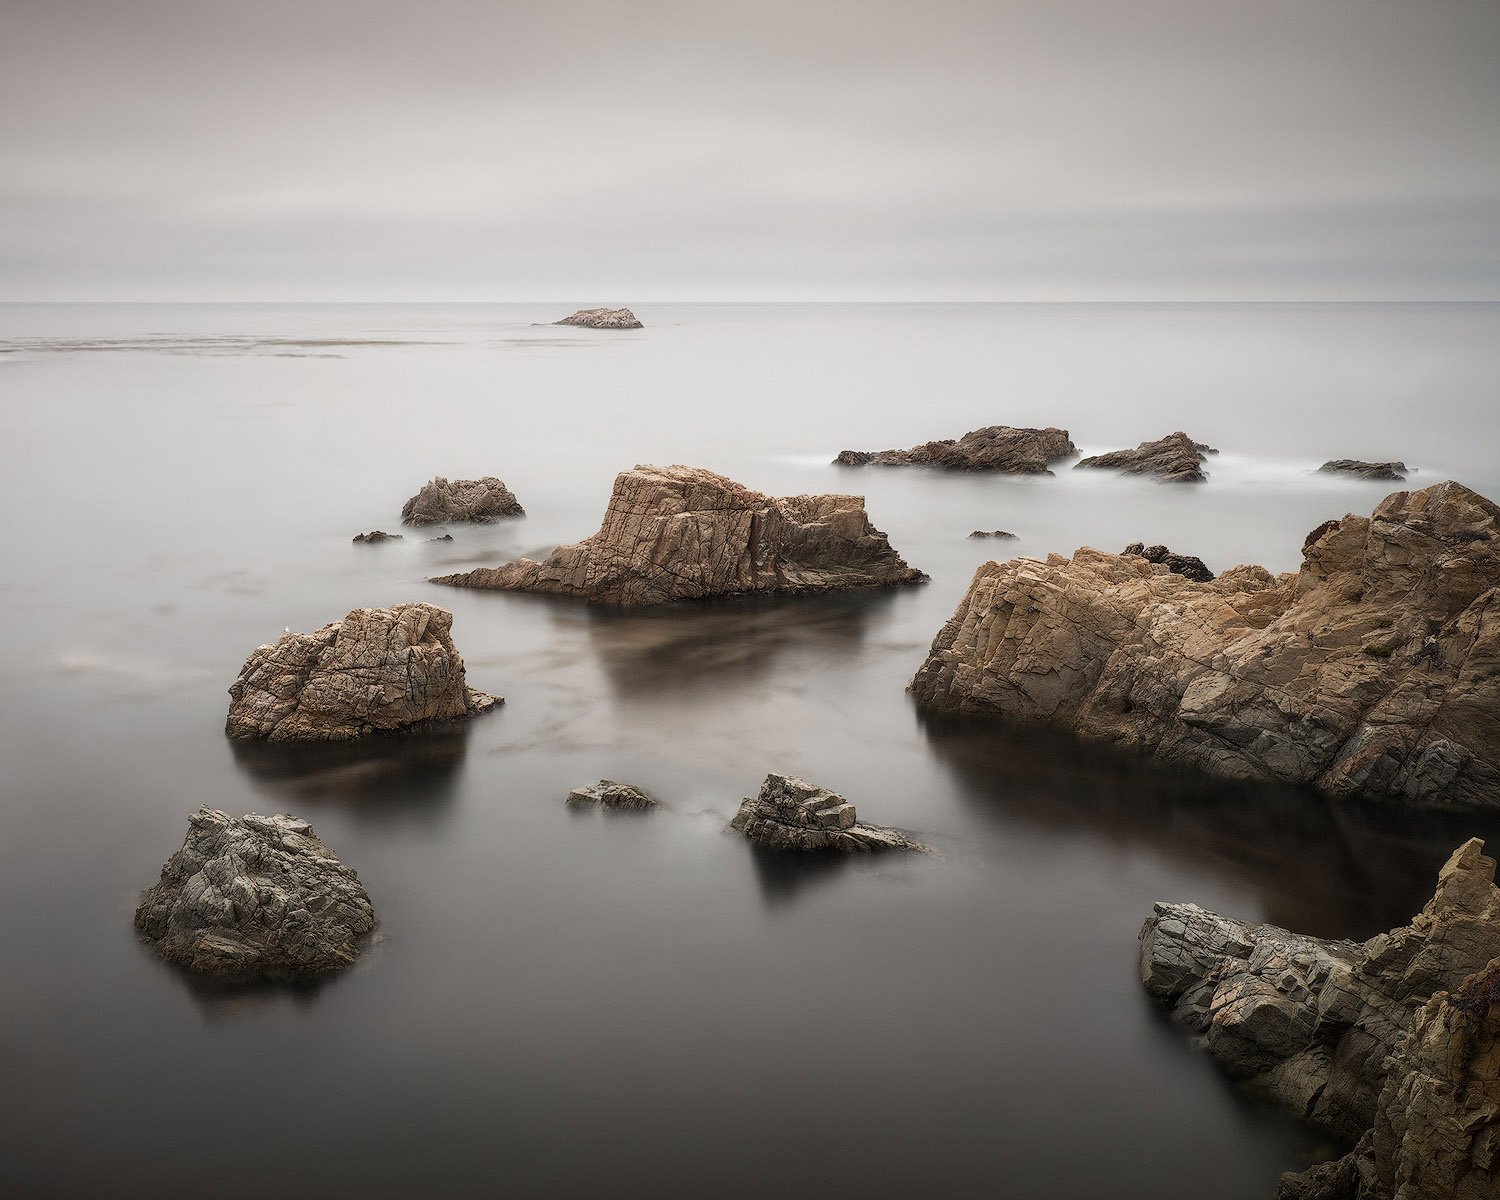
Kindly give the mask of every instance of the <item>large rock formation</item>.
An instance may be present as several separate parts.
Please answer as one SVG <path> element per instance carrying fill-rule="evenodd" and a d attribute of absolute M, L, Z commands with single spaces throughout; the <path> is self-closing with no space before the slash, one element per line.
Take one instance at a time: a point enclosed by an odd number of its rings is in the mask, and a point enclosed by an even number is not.
<path fill-rule="evenodd" d="M 1044 429 L 991 426 L 966 433 L 962 438 L 933 441 L 905 450 L 866 451 L 844 450 L 834 460 L 834 464 L 848 466 L 925 466 L 958 471 L 983 471 L 1013 474 L 1051 474 L 1050 465 L 1075 455 L 1077 451 L 1066 430 L 1048 427 Z"/>
<path fill-rule="evenodd" d="M 423 602 L 376 609 L 354 609 L 343 619 L 309 634 L 286 632 L 277 642 L 255 649 L 229 690 L 232 699 L 225 730 L 233 738 L 279 741 L 339 741 L 482 713 L 502 700 L 467 687 L 463 661 L 450 636 L 452 614 Z"/>
<path fill-rule="evenodd" d="M 773 850 L 834 851 L 845 853 L 865 853 L 889 850 L 911 850 L 929 852 L 929 848 L 895 829 L 858 823 L 854 806 L 839 794 L 796 777 L 769 773 L 756 796 L 744 799 L 729 828 L 742 834 L 757 845 Z"/>
<path fill-rule="evenodd" d="M 1307 537 L 1301 571 L 1276 577 L 1259 567 L 1237 566 L 1208 583 L 1194 582 L 1137 558 L 1081 549 L 1073 555 L 983 564 L 911 685 L 918 701 L 946 710 L 1057 724 L 1094 738 L 1237 778 L 1310 783 L 1337 794 L 1372 793 L 1431 803 L 1500 805 L 1500 507 L 1458 484 L 1445 483 L 1417 492 L 1397 492 L 1371 514 L 1327 522 Z"/>
<path fill-rule="evenodd" d="M 578 326 L 597 329 L 634 329 L 643 328 L 642 324 L 628 308 L 611 309 L 607 308 L 596 308 L 577 311 L 570 316 L 553 323 L 557 325 Z"/>
<path fill-rule="evenodd" d="M 423 486 L 418 493 L 406 502 L 402 510 L 402 524 L 417 526 L 454 523 L 493 523 L 502 519 L 525 516 L 524 510 L 514 495 L 500 479 L 491 476 L 475 480 L 449 480 L 444 477 L 436 477 Z"/>
<path fill-rule="evenodd" d="M 1500 892 L 1494 885 L 1495 864 L 1477 838 L 1458 848 L 1441 871 L 1435 896 L 1411 924 L 1365 942 L 1329 941 L 1217 916 L 1194 905 L 1158 904 L 1142 930 L 1141 975 L 1146 988 L 1236 1077 L 1340 1138 L 1362 1142 L 1346 1159 L 1285 1180 L 1281 1195 L 1334 1200 L 1441 1200 L 1494 1195 L 1500 1165 L 1500 1012 L 1491 1006 L 1500 972 Z"/>
<path fill-rule="evenodd" d="M 1176 431 L 1156 441 L 1141 443 L 1137 447 L 1083 458 L 1074 468 L 1101 468 L 1116 469 L 1129 474 L 1152 474 L 1167 481 L 1184 482 L 1202 482 L 1207 478 L 1201 467 L 1207 454 L 1215 454 L 1219 452 L 1203 443 L 1196 442 L 1183 432 Z"/>
<path fill-rule="evenodd" d="M 353 963 L 375 922 L 371 903 L 355 872 L 341 862 L 304 821 L 287 815 L 233 817 L 221 811 L 203 808 L 193 815 L 182 847 L 164 864 L 160 881 L 144 894 L 134 917 L 136 927 L 166 959 L 196 973 L 237 981 L 302 979 L 341 969 Z"/>
<path fill-rule="evenodd" d="M 876 589 L 925 580 L 924 574 L 908 566 L 867 518 L 862 498 L 840 495 L 777 497 L 764 496 L 713 472 L 681 466 L 663 467 L 638 466 L 617 476 L 600 532 L 577 544 L 561 546 L 541 562 L 528 560 L 436 578 L 432 582 L 457 586 L 578 596 L 597 603 L 647 605 L 679 600 L 754 593 L 809 594 L 854 589 Z"/>
<path fill-rule="evenodd" d="M 1342 459 L 1325 462 L 1318 470 L 1324 473 L 1343 474 L 1362 479 L 1380 481 L 1404 481 L 1409 468 L 1401 461 L 1377 462 L 1369 462 L 1361 460 Z"/>

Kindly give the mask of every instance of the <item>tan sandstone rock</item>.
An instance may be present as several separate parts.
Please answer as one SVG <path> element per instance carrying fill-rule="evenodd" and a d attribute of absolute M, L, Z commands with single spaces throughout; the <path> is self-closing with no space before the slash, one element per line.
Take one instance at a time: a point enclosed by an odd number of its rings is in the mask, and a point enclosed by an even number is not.
<path fill-rule="evenodd" d="M 1500 507 L 1452 482 L 1387 497 L 1368 518 L 1354 515 L 1321 526 L 1307 537 L 1301 571 L 1276 577 L 1258 566 L 1234 567 L 1210 582 L 1193 582 L 1141 558 L 1081 549 L 1073 555 L 983 564 L 910 687 L 919 701 L 938 709 L 1057 724 L 1093 738 L 1236 778 L 1310 783 L 1337 794 L 1365 792 L 1430 803 L 1500 805 Z"/>
<path fill-rule="evenodd" d="M 1050 427 L 1044 429 L 992 426 L 967 432 L 962 438 L 933 441 L 905 450 L 866 451 L 844 450 L 835 457 L 834 464 L 846 466 L 924 466 L 956 471 L 981 471 L 1011 474 L 1051 474 L 1051 464 L 1076 455 L 1077 451 L 1066 430 Z"/>

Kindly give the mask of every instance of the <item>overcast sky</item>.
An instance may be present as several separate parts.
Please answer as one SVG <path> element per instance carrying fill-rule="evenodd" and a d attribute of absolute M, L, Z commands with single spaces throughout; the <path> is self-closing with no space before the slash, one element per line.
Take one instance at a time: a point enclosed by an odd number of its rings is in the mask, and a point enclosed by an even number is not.
<path fill-rule="evenodd" d="M 555 0 L 0 0 L 0 299 L 570 300 L 629 303 L 676 299 L 1500 298 L 1500 0 L 753 0 L 749 3 Z"/>

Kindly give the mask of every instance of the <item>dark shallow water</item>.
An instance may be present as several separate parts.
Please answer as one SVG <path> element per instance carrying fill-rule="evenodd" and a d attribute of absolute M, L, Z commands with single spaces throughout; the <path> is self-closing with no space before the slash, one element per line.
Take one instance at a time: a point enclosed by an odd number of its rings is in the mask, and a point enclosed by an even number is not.
<path fill-rule="evenodd" d="M 1278 1173 L 1334 1148 L 1236 1092 L 1152 1010 L 1135 979 L 1135 934 L 1154 900 L 1183 900 L 1324 935 L 1364 937 L 1407 919 L 1429 896 L 1437 866 L 1464 837 L 1500 834 L 1500 815 L 1419 813 L 1205 781 L 1041 735 L 923 718 L 902 690 L 980 560 L 1160 540 L 1222 567 L 1244 560 L 1291 568 L 1305 531 L 1329 516 L 1370 509 L 1387 489 L 1311 475 L 1329 456 L 1405 457 L 1423 468 L 1414 486 L 1452 476 L 1495 496 L 1500 308 L 1472 306 L 638 308 L 649 328 L 625 336 L 531 327 L 552 308 L 0 308 L 0 419 L 6 453 L 5 622 L 0 623 L 0 945 L 9 971 L 0 992 L 4 1195 L 453 1197 L 766 1195 L 1269 1198 Z M 933 581 L 898 594 L 703 605 L 624 615 L 548 599 L 437 589 L 423 579 L 592 533 L 616 471 L 636 461 L 692 461 L 772 492 L 860 490 L 897 547 Z M 382 937 L 354 971 L 318 989 L 220 992 L 195 986 L 134 940 L 130 911 L 201 805 L 305 815 L 368 885 Z M 411 599 L 450 607 L 473 685 L 508 696 L 503 710 L 470 724 L 350 748 L 235 747 L 223 739 L 224 690 L 252 646 L 365 605 Z M 1224 449 L 1199 490 L 1096 475 L 1013 480 L 835 470 L 835 450 L 903 445 L 997 421 L 1061 423 L 1090 451 L 1183 429 Z M 866 818 L 915 830 L 943 857 L 826 863 L 762 857 L 722 827 L 767 770 L 795 771 L 846 793 Z M 505 477 L 531 515 L 446 542 L 350 546 L 353 532 L 395 525 L 403 499 L 435 473 Z M 567 811 L 567 789 L 606 775 L 648 786 L 668 808 L 642 818 Z M 1018 543 L 967 542 L 974 527 L 1015 529 Z"/>

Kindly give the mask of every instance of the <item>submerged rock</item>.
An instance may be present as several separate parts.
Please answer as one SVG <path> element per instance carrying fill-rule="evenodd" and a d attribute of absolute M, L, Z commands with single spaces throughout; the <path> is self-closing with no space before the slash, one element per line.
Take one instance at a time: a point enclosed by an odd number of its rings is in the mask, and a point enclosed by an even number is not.
<path fill-rule="evenodd" d="M 436 477 L 423 486 L 419 492 L 405 503 L 402 510 L 402 524 L 417 526 L 453 523 L 493 523 L 502 519 L 525 516 L 524 510 L 514 495 L 500 479 L 491 476 L 475 480 L 449 480 L 443 477 Z"/>
<path fill-rule="evenodd" d="M 353 537 L 352 542 L 357 544 L 364 543 L 373 544 L 396 540 L 404 540 L 404 535 L 392 534 L 382 530 L 375 530 L 360 534 Z"/>
<path fill-rule="evenodd" d="M 1018 535 L 1004 530 L 996 530 L 990 531 L 974 530 L 967 536 L 971 539 L 986 539 L 990 538 L 1008 540 L 1016 540 Z"/>
<path fill-rule="evenodd" d="M 355 872 L 341 862 L 304 821 L 288 815 L 235 817 L 204 807 L 192 816 L 183 846 L 164 864 L 160 881 L 145 893 L 133 917 L 137 928 L 167 960 L 193 972 L 239 983 L 265 979 L 289 981 L 313 977 L 350 966 L 375 923 L 372 905 Z"/>
<path fill-rule="evenodd" d="M 910 850 L 930 852 L 929 848 L 895 829 L 858 823 L 854 806 L 839 794 L 796 777 L 769 773 L 756 796 L 744 799 L 729 827 L 763 848 L 778 850 L 822 851 L 831 850 L 846 853 L 863 853 L 888 850 Z"/>
<path fill-rule="evenodd" d="M 610 309 L 604 308 L 580 310 L 568 317 L 553 323 L 557 325 L 578 326 L 597 329 L 636 329 L 644 327 L 629 308 Z"/>
<path fill-rule="evenodd" d="M 993 426 L 971 431 L 961 438 L 934 441 L 905 450 L 866 451 L 844 450 L 834 460 L 834 464 L 848 466 L 926 466 L 957 471 L 986 471 L 1013 474 L 1051 474 L 1050 465 L 1075 455 L 1077 451 L 1066 430 Z"/>
<path fill-rule="evenodd" d="M 1219 453 L 1204 443 L 1195 442 L 1183 432 L 1177 431 L 1156 441 L 1142 443 L 1133 449 L 1115 451 L 1082 459 L 1075 468 L 1099 468 L 1116 469 L 1128 474 L 1152 474 L 1167 481 L 1184 482 L 1202 482 L 1207 478 L 1201 467 L 1206 455 Z"/>
<path fill-rule="evenodd" d="M 1324 940 L 1217 916 L 1194 905 L 1158 904 L 1141 932 L 1141 977 L 1146 987 L 1233 1075 L 1340 1138 L 1362 1140 L 1347 1158 L 1283 1180 L 1280 1196 L 1348 1200 L 1443 1200 L 1494 1195 L 1500 1166 L 1500 1009 L 1494 1003 L 1500 978 L 1500 891 L 1493 884 L 1496 863 L 1475 838 L 1456 850 L 1441 871 L 1435 896 L 1411 924 L 1361 943 Z"/>
<path fill-rule="evenodd" d="M 1171 553 L 1164 545 L 1147 546 L 1137 541 L 1125 547 L 1121 554 L 1141 557 L 1152 563 L 1166 566 L 1173 573 L 1198 582 L 1211 582 L 1215 576 L 1198 557 Z"/>
<path fill-rule="evenodd" d="M 454 586 L 572 595 L 599 603 L 639 605 L 740 594 L 812 594 L 854 589 L 876 589 L 924 581 L 926 576 L 908 566 L 869 520 L 860 497 L 831 495 L 775 498 L 758 493 L 722 476 L 696 468 L 638 466 L 617 476 L 600 531 L 579 544 L 559 547 L 542 562 L 524 559 L 505 565 L 435 578 L 432 582 Z"/>
<path fill-rule="evenodd" d="M 441 542 L 451 542 L 455 539 L 451 533 L 448 533 L 435 537 L 427 539 L 425 540 L 430 543 Z"/>
<path fill-rule="evenodd" d="M 452 614 L 426 603 L 408 603 L 386 608 L 352 610 L 345 618 L 309 634 L 286 632 L 277 642 L 255 649 L 229 690 L 232 700 L 225 728 L 230 737 L 286 741 L 339 741 L 482 713 L 503 701 L 467 687 L 464 663 L 450 637 Z"/>
<path fill-rule="evenodd" d="M 1380 481 L 1404 481 L 1409 468 L 1401 461 L 1379 462 L 1368 462 L 1360 460 L 1343 459 L 1325 462 L 1318 470 L 1323 473 L 1346 474 L 1362 479 Z"/>
<path fill-rule="evenodd" d="M 1300 572 L 1274 576 L 1260 567 L 1238 566 L 1203 584 L 1155 569 L 1140 558 L 1081 549 L 1072 556 L 984 563 L 910 686 L 919 701 L 937 709 L 1056 724 L 1086 736 L 1235 778 L 1310 783 L 1336 794 L 1371 793 L 1426 803 L 1500 804 L 1500 507 L 1452 482 L 1387 497 L 1369 517 L 1349 516 L 1313 531 Z"/>
<path fill-rule="evenodd" d="M 565 802 L 571 806 L 584 806 L 595 805 L 607 810 L 645 810 L 657 807 L 658 803 L 650 794 L 631 785 L 604 779 L 597 784 L 576 788 L 569 792 Z"/>

